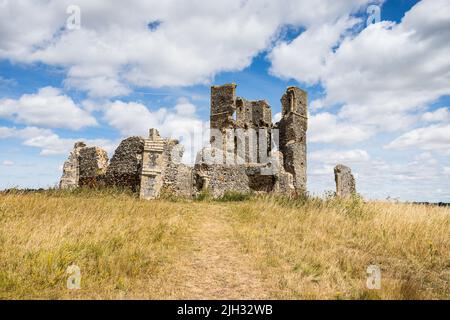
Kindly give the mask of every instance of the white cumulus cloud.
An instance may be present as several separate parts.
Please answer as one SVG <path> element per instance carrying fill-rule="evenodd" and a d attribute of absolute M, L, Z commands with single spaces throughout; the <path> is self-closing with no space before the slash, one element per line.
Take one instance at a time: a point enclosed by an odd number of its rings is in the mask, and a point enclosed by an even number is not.
<path fill-rule="evenodd" d="M 450 2 L 446 0 L 422 0 L 408 11 L 400 23 L 384 21 L 366 27 L 361 32 L 349 33 L 344 30 L 352 23 L 335 22 L 332 26 L 324 25 L 317 29 L 309 28 L 290 43 L 282 43 L 275 47 L 269 55 L 272 63 L 271 72 L 279 77 L 296 79 L 301 82 L 321 84 L 325 90 L 325 98 L 314 101 L 313 106 L 317 108 L 329 106 L 343 105 L 337 114 L 343 120 L 342 124 L 349 123 L 355 126 L 371 126 L 375 132 L 389 132 L 407 130 L 421 119 L 417 114 L 426 110 L 427 106 L 442 96 L 450 94 L 450 61 L 448 53 L 450 49 Z M 432 121 L 447 114 L 443 109 L 437 113 L 424 115 L 423 120 Z"/>
<path fill-rule="evenodd" d="M 40 155 L 44 156 L 61 155 L 67 155 L 73 147 L 74 143 L 78 141 L 84 141 L 89 145 L 98 146 L 103 148 L 110 153 L 113 151 L 117 144 L 116 142 L 106 139 L 86 139 L 82 137 L 78 138 L 63 138 L 49 129 L 45 129 L 34 127 L 27 127 L 20 129 L 13 127 L 0 127 L 0 139 L 18 139 L 22 141 L 22 145 L 29 147 L 32 147 L 40 149 Z"/>
<path fill-rule="evenodd" d="M 370 161 L 370 157 L 367 151 L 359 149 L 347 150 L 322 149 L 317 151 L 311 152 L 308 159 L 314 162 L 318 161 L 329 164 L 333 164 L 337 165 L 339 163 L 345 164 L 348 163 L 358 163 Z"/>
<path fill-rule="evenodd" d="M 183 145 L 185 149 L 185 154 L 182 161 L 192 163 L 195 159 L 196 152 L 200 150 L 209 136 L 208 123 L 201 120 L 196 114 L 196 107 L 182 98 L 175 107 L 170 109 L 161 108 L 153 112 L 143 104 L 132 102 L 115 101 L 104 106 L 104 120 L 111 126 L 117 129 L 125 136 L 137 135 L 142 136 L 147 136 L 149 128 L 157 128 L 162 136 L 166 138 L 178 139 Z"/>
<path fill-rule="evenodd" d="M 433 125 L 426 127 L 418 128 L 405 133 L 400 136 L 391 142 L 385 147 L 388 149 L 395 149 L 418 148 L 425 150 L 432 150 L 437 151 L 443 153 L 450 154 L 450 124 L 444 125 Z"/>
<path fill-rule="evenodd" d="M 445 122 L 449 120 L 450 118 L 450 114 L 448 110 L 448 108 L 440 108 L 436 110 L 431 112 L 427 112 L 422 115 L 421 120 L 425 121 L 426 122 Z"/>
<path fill-rule="evenodd" d="M 34 126 L 43 126 L 55 128 L 65 128 L 77 130 L 83 127 L 97 125 L 96 119 L 87 112 L 75 104 L 71 98 L 61 93 L 59 89 L 52 87 L 45 87 L 40 89 L 36 94 L 24 94 L 18 99 L 0 99 L 0 118 L 4 118 L 9 119 L 16 123 Z"/>
<path fill-rule="evenodd" d="M 301 0 L 271 1 L 251 0 L 247 1 L 209 0 L 188 1 L 172 0 L 127 1 L 125 10 L 123 2 L 102 0 L 96 1 L 80 0 L 76 2 L 81 11 L 81 29 L 69 31 L 65 26 L 68 15 L 65 10 L 73 2 L 69 0 L 25 1 L 7 1 L 0 13 L 0 58 L 29 63 L 38 62 L 61 67 L 67 72 L 66 85 L 84 90 L 94 97 L 127 95 L 134 86 L 152 87 L 183 86 L 208 83 L 219 72 L 241 70 L 251 64 L 252 59 L 272 45 L 286 25 L 310 28 L 344 17 L 366 5 L 370 0 L 335 1 L 331 0 L 316 0 L 312 9 L 310 1 Z"/>
<path fill-rule="evenodd" d="M 337 116 L 327 112 L 324 112 L 313 115 L 309 117 L 309 125 L 308 138 L 310 142 L 323 143 L 333 143 L 342 145 L 346 145 L 366 140 L 372 136 L 373 132 L 366 127 L 357 125 L 340 120 Z"/>

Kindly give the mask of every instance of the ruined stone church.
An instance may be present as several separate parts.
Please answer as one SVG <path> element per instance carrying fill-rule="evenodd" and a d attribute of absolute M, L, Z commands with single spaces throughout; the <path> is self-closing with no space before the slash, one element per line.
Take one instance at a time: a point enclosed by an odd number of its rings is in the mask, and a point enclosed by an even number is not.
<path fill-rule="evenodd" d="M 235 83 L 211 87 L 210 140 L 210 144 L 199 151 L 194 166 L 181 163 L 184 148 L 177 140 L 161 137 L 157 129 L 150 129 L 148 137 L 129 137 L 121 142 L 110 161 L 106 152 L 98 147 L 88 147 L 82 142 L 77 142 L 64 165 L 60 186 L 63 190 L 81 187 L 89 187 L 93 188 L 112 187 L 128 188 L 140 194 L 142 199 L 155 199 L 165 194 L 183 197 L 194 197 L 201 193 L 206 192 L 217 198 L 230 191 L 246 193 L 253 192 L 291 195 L 296 194 L 305 194 L 307 190 L 307 146 L 306 141 L 308 121 L 307 104 L 307 93 L 296 87 L 288 87 L 281 99 L 282 114 L 280 121 L 273 124 L 271 106 L 264 100 L 251 101 L 237 96 Z M 343 195 L 354 191 L 354 180 L 348 179 L 346 169 L 339 167 L 339 175 L 336 170 L 336 186 L 341 186 Z M 340 172 L 345 172 L 344 183 Z"/>

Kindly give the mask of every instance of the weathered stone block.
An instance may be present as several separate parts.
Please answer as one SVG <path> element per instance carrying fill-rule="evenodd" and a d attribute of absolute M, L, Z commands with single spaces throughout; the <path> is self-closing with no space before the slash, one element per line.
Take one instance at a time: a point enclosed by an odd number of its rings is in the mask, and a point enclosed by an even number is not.
<path fill-rule="evenodd" d="M 346 166 L 339 164 L 334 169 L 335 178 L 336 186 L 336 195 L 339 197 L 348 197 L 356 193 L 355 180 L 350 168 Z"/>

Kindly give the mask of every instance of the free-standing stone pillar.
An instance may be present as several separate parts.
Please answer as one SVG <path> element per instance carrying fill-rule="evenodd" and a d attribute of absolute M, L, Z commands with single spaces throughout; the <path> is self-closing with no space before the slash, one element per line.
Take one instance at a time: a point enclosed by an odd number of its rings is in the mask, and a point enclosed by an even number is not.
<path fill-rule="evenodd" d="M 338 164 L 334 169 L 335 178 L 336 186 L 336 195 L 339 197 L 347 197 L 352 195 L 356 193 L 355 180 L 350 168 L 344 165 Z"/>
<path fill-rule="evenodd" d="M 285 171 L 293 175 L 295 191 L 299 193 L 306 193 L 307 189 L 307 177 L 306 173 L 307 169 L 307 151 L 306 136 L 308 120 L 307 117 L 307 93 L 297 87 L 289 87 L 281 99 L 282 107 L 282 117 L 279 123 L 280 146 L 280 150 L 283 154 Z"/>
<path fill-rule="evenodd" d="M 146 199 L 148 200 L 157 198 L 160 194 L 161 189 L 163 185 L 163 179 L 164 159 L 163 155 L 165 142 L 160 136 L 156 129 L 150 129 L 149 134 L 149 138 L 145 140 L 143 156 L 143 164 L 141 177 L 140 198 Z"/>

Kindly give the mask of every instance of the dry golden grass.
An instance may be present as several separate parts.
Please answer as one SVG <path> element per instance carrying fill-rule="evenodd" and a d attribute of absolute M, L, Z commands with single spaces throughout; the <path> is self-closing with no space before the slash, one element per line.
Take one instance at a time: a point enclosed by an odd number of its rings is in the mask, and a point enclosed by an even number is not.
<path fill-rule="evenodd" d="M 270 197 L 229 197 L 227 202 L 203 201 L 141 201 L 130 195 L 111 192 L 78 191 L 73 193 L 57 192 L 0 194 L 0 299 L 105 299 L 248 298 L 303 299 L 450 299 L 450 210 L 445 208 L 375 202 L 363 203 L 359 198 L 346 201 L 307 199 L 290 200 Z M 372 264 L 380 266 L 382 271 L 382 290 L 367 290 L 366 285 L 366 267 Z M 73 263 L 81 267 L 81 290 L 66 289 L 66 268 Z"/>
<path fill-rule="evenodd" d="M 281 199 L 275 200 L 269 197 L 263 197 L 254 201 L 233 205 L 231 219 L 236 234 L 245 246 L 245 250 L 255 258 L 266 280 L 275 289 L 272 293 L 272 298 L 293 299 L 450 299 L 450 209 L 437 207 L 379 202 L 365 203 L 357 198 L 344 201 L 333 199 L 326 201 L 312 200 L 292 202 Z M 366 284 L 367 276 L 366 272 L 369 265 L 380 266 L 382 279 L 381 290 L 368 290 Z"/>
<path fill-rule="evenodd" d="M 99 299 L 104 298 L 161 298 L 165 296 L 164 280 L 170 272 L 178 253 L 185 250 L 185 243 L 179 240 L 187 233 L 192 211 L 188 206 L 160 201 L 145 202 L 126 195 L 98 194 L 85 192 L 77 195 L 64 194 L 0 195 L 0 298 L 64 299 L 77 298 Z M 67 276 L 66 269 L 72 262 L 81 268 L 81 282 L 82 290 L 67 290 L 66 285 Z"/>

